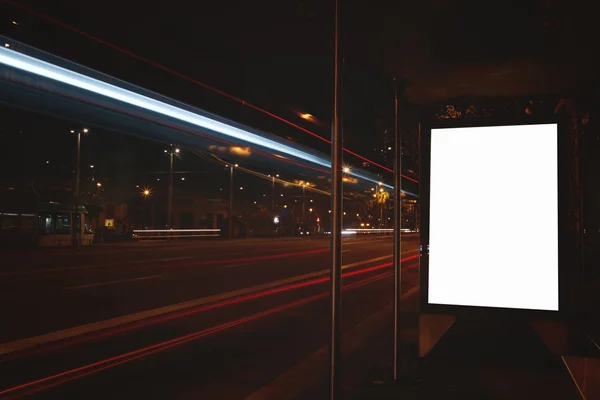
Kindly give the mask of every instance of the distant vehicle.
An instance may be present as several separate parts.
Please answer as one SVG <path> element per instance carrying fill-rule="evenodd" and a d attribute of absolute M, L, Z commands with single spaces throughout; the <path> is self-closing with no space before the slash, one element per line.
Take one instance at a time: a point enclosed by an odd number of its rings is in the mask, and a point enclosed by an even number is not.
<path fill-rule="evenodd" d="M 77 206 L 50 202 L 38 204 L 37 210 L 25 213 L 5 212 L 0 212 L 0 244 L 4 247 L 12 246 L 35 245 L 43 247 L 55 247 L 72 246 L 76 244 L 87 246 L 92 245 L 93 235 L 87 211 L 84 206 Z"/>

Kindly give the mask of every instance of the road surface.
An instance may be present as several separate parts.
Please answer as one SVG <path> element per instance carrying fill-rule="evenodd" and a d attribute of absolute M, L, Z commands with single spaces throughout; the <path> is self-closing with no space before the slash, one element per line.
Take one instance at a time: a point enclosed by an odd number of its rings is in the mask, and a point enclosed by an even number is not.
<path fill-rule="evenodd" d="M 147 398 L 194 399 L 201 398 L 244 399 L 328 344 L 329 323 L 328 274 L 329 263 L 328 240 L 321 239 L 208 242 L 145 243 L 136 245 L 95 247 L 80 249 L 52 249 L 3 255 L 0 273 L 0 314 L 4 323 L 0 333 L 0 397 L 15 398 L 34 394 L 34 398 Z M 348 331 L 389 304 L 393 293 L 391 274 L 392 242 L 390 238 L 368 237 L 346 239 L 343 250 L 344 278 L 344 332 Z M 403 291 L 408 292 L 417 285 L 417 236 L 407 235 L 403 243 L 404 272 Z"/>

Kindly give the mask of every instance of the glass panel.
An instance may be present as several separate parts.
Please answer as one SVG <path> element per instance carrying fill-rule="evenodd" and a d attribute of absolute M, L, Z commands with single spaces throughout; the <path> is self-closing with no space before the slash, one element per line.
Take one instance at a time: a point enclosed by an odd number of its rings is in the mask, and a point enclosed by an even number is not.
<path fill-rule="evenodd" d="M 55 227 L 54 234 L 71 234 L 71 222 L 70 213 L 55 213 Z"/>
<path fill-rule="evenodd" d="M 40 213 L 38 219 L 38 226 L 39 234 L 42 235 L 48 235 L 53 234 L 54 230 L 53 222 L 53 218 L 52 214 L 46 213 Z"/>

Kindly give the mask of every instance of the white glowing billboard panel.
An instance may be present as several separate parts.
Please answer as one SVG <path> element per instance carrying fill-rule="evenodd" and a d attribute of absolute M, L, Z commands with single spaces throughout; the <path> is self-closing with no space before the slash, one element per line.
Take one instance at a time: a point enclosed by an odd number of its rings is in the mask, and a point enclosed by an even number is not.
<path fill-rule="evenodd" d="M 428 304 L 556 311 L 559 307 L 558 236 L 558 124 L 431 129 Z"/>

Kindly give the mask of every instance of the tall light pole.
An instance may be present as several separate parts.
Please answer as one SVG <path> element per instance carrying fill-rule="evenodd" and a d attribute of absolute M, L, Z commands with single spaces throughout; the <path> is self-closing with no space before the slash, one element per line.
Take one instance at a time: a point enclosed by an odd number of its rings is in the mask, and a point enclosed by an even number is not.
<path fill-rule="evenodd" d="M 304 230 L 305 214 L 305 191 L 306 183 L 302 183 L 302 206 L 301 210 L 302 210 L 301 216 L 301 220 L 302 230 Z"/>
<path fill-rule="evenodd" d="M 172 229 L 172 214 L 173 192 L 173 173 L 174 159 L 175 155 L 180 153 L 180 148 L 172 148 L 168 151 L 169 157 L 169 166 L 168 185 L 168 189 L 167 212 L 167 229 Z"/>
<path fill-rule="evenodd" d="M 238 167 L 238 164 L 228 166 L 230 167 L 230 177 L 229 200 L 229 207 L 228 230 L 228 235 L 229 239 L 232 239 L 233 235 L 233 189 L 234 191 L 233 187 L 234 167 Z"/>
<path fill-rule="evenodd" d="M 71 130 L 71 133 L 76 133 L 77 137 L 77 147 L 76 170 L 76 177 L 74 197 L 77 204 L 79 197 L 80 175 L 80 161 L 81 139 L 81 134 L 87 135 L 90 131 L 86 128 L 77 131 Z"/>
<path fill-rule="evenodd" d="M 90 132 L 86 127 L 76 132 L 77 138 L 77 146 L 76 169 L 76 178 L 74 195 L 75 205 L 74 203 L 75 208 L 74 212 L 77 213 L 79 205 L 80 181 L 80 161 L 81 139 L 81 135 L 82 133 L 86 135 Z M 75 228 L 71 230 L 73 235 L 72 240 L 74 245 L 77 246 L 79 243 L 79 239 L 78 232 L 75 232 Z M 71 133 L 75 133 L 75 131 L 71 129 Z M 72 225 L 75 227 L 75 224 Z"/>
<path fill-rule="evenodd" d="M 339 72 L 339 19 L 338 0 L 334 0 L 335 4 L 334 73 L 334 92 L 332 137 L 332 185 L 331 200 L 332 204 L 331 267 L 330 275 L 331 287 L 330 295 L 331 303 L 331 326 L 330 349 L 329 370 L 330 374 L 329 399 L 334 400 L 338 398 L 340 393 L 341 331 L 341 314 L 342 254 L 342 218 L 343 198 L 342 179 L 343 169 L 342 165 L 343 149 L 343 142 L 340 130 L 340 111 L 341 106 L 339 88 L 340 79 Z"/>
<path fill-rule="evenodd" d="M 275 178 L 280 176 L 277 174 L 272 176 L 272 211 L 275 215 Z"/>

